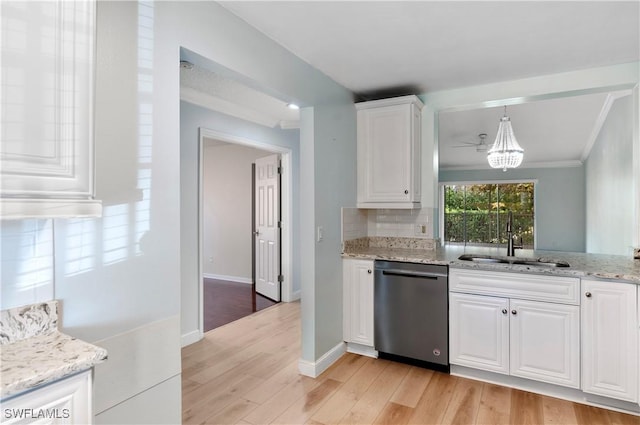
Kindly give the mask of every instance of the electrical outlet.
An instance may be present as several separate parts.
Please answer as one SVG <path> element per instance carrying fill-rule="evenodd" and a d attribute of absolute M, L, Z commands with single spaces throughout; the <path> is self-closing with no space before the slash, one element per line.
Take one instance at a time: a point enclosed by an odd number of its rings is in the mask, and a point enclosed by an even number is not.
<path fill-rule="evenodd" d="M 424 236 L 427 232 L 427 225 L 422 223 L 418 223 L 420 224 L 415 224 L 414 233 L 414 235 L 419 236 Z"/>

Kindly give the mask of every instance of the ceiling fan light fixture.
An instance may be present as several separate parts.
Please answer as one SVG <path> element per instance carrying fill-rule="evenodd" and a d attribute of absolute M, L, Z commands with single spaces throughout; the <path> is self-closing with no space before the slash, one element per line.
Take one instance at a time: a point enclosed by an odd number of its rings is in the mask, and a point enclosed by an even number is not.
<path fill-rule="evenodd" d="M 501 119 L 499 125 L 496 138 L 494 143 L 488 152 L 487 158 L 490 166 L 505 171 L 509 168 L 516 168 L 521 165 L 523 159 L 524 149 L 518 143 L 515 137 L 509 117 L 506 114 L 506 105 L 505 107 L 505 114 Z"/>

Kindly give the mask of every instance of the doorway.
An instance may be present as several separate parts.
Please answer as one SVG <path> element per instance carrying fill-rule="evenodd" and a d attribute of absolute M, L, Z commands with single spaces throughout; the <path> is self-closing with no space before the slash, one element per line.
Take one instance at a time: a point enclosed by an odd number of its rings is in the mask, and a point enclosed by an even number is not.
<path fill-rule="evenodd" d="M 200 128 L 199 165 L 199 222 L 200 318 L 201 328 L 204 332 L 272 305 L 279 300 L 281 286 L 282 300 L 287 301 L 291 300 L 291 286 L 288 278 L 291 274 L 291 236 L 289 231 L 291 175 L 287 171 L 287 165 L 291 160 L 289 150 L 227 134 Z M 276 201 L 281 210 L 281 215 L 276 209 L 273 213 L 279 215 L 274 225 L 279 234 L 282 230 L 282 240 L 274 245 L 277 250 L 277 274 L 268 283 L 277 283 L 277 298 L 267 292 L 268 298 L 256 293 L 255 286 L 259 273 L 254 266 L 254 243 L 270 230 L 261 227 L 260 238 L 254 233 L 259 228 L 254 228 L 254 207 L 252 203 L 256 189 L 253 185 L 252 164 L 264 162 L 261 158 L 270 157 L 282 162 L 282 181 L 278 196 L 271 198 L 271 202 Z M 274 190 L 276 186 L 264 189 Z"/>

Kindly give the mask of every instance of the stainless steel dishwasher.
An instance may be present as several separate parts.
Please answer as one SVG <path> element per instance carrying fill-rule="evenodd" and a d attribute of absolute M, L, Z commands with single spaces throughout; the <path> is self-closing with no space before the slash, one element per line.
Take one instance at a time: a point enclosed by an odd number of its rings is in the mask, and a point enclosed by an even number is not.
<path fill-rule="evenodd" d="M 419 364 L 434 369 L 449 372 L 448 333 L 448 266 L 385 261 L 375 261 L 374 286 L 374 345 L 380 357 Z"/>

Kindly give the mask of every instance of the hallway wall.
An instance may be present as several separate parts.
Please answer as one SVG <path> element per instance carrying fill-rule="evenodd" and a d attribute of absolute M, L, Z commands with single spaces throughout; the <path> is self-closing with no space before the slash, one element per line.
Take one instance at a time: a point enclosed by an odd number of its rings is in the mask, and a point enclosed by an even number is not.
<path fill-rule="evenodd" d="M 255 159 L 270 155 L 270 152 L 244 146 L 206 140 L 204 145 L 203 160 L 203 245 L 202 261 L 204 277 L 252 284 L 252 260 L 251 255 L 254 238 L 252 234 L 252 165 Z"/>

